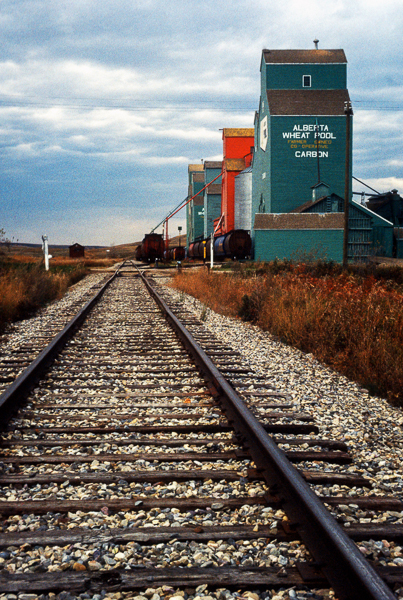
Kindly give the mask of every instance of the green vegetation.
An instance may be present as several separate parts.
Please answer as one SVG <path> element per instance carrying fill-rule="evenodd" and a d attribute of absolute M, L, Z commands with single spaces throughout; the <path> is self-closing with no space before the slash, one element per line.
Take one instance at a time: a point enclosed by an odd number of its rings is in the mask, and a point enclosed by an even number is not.
<path fill-rule="evenodd" d="M 387 396 L 391 402 L 403 406 L 403 270 L 396 267 L 356 266 L 344 273 L 339 265 L 320 261 L 304 264 L 276 261 L 268 264 L 249 264 L 234 265 L 231 273 L 225 273 L 189 270 L 176 274 L 173 285 L 178 289 L 195 296 L 206 306 L 222 314 L 237 317 L 255 324 L 289 344 L 313 355 L 321 361 L 366 387 L 372 392 Z"/>

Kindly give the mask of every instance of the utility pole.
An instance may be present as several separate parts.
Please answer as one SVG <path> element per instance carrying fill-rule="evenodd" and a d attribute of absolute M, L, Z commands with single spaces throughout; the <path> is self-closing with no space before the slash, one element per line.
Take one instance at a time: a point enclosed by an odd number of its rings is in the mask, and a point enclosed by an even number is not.
<path fill-rule="evenodd" d="M 348 244 L 349 222 L 350 179 L 350 165 L 351 139 L 351 116 L 353 113 L 351 103 L 350 101 L 346 101 L 344 105 L 344 112 L 346 116 L 346 147 L 345 170 L 344 208 L 344 227 L 343 250 L 343 269 L 346 269 L 348 265 Z"/>

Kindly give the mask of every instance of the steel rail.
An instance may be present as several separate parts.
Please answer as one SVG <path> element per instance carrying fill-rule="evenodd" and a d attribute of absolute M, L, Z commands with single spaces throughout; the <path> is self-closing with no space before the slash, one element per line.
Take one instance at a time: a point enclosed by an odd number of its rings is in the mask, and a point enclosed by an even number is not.
<path fill-rule="evenodd" d="M 207 355 L 144 276 L 140 273 L 142 279 L 150 293 L 162 310 L 193 358 L 216 391 L 215 396 L 222 406 L 230 423 L 240 437 L 270 489 L 280 499 L 282 507 L 290 520 L 290 525 L 299 535 L 308 548 L 315 561 L 307 569 L 301 568 L 301 574 L 308 584 L 315 581 L 315 574 L 323 573 L 340 600 L 392 600 L 396 598 L 389 588 L 334 519 L 321 501 L 271 438 Z"/>
<path fill-rule="evenodd" d="M 18 409 L 20 404 L 24 400 L 55 356 L 64 346 L 84 320 L 93 307 L 100 299 L 107 288 L 112 282 L 118 274 L 121 267 L 119 267 L 108 280 L 96 293 L 52 340 L 20 375 L 15 380 L 5 391 L 0 397 L 0 429 L 5 427 L 13 412 Z"/>

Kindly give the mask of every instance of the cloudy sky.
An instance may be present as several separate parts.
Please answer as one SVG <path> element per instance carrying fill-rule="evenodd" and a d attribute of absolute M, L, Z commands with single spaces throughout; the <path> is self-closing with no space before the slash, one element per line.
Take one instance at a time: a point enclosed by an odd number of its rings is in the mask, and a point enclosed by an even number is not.
<path fill-rule="evenodd" d="M 0 154 L 0 225 L 11 239 L 39 243 L 44 232 L 52 243 L 110 244 L 137 241 L 187 195 L 187 164 L 205 159 L 220 159 L 222 150 L 221 127 L 253 127 L 253 116 L 259 101 L 259 68 L 262 49 L 314 48 L 313 38 L 320 38 L 319 48 L 344 48 L 348 61 L 348 85 L 354 108 L 354 175 L 382 193 L 396 187 L 403 194 L 403 61 L 402 57 L 403 9 L 401 0 L 235 0 L 226 2 L 183 0 L 0 0 Z M 173 234 L 184 222 L 181 213 L 170 222 Z M 366 189 L 356 182 L 354 191 Z"/>

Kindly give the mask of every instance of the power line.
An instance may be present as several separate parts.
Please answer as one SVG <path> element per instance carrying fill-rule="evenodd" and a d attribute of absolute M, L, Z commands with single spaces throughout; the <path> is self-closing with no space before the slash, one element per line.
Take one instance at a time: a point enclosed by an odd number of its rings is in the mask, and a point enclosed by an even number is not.
<path fill-rule="evenodd" d="M 227 107 L 200 107 L 194 106 L 190 107 L 160 106 L 144 106 L 132 107 L 124 106 L 102 105 L 92 105 L 62 104 L 36 104 L 34 103 L 30 104 L 26 103 L 22 104 L 5 104 L 0 101 L 0 108 L 22 108 L 26 107 L 49 108 L 54 108 L 98 110 L 123 110 L 127 112 L 143 112 L 156 110 L 164 112 L 187 112 L 200 111 L 243 112 L 251 112 L 256 110 L 256 107 L 241 107 L 237 108 Z"/>
<path fill-rule="evenodd" d="M 178 101 L 174 100 L 170 102 L 165 99 L 161 100 L 153 99 L 148 100 L 132 98 L 125 98 L 125 102 L 129 102 L 132 104 L 123 104 L 120 100 L 112 98 L 103 102 L 95 98 L 69 98 L 56 97 L 41 99 L 33 97 L 29 97 L 13 99 L 8 96 L 0 100 L 0 106 L 28 106 L 51 107 L 66 107 L 79 108 L 102 109 L 146 110 L 160 109 L 167 110 L 211 109 L 216 110 L 255 110 L 256 106 L 250 106 L 249 101 L 241 100 L 229 100 L 217 99 L 195 100 L 191 99 Z"/>
<path fill-rule="evenodd" d="M 62 97 L 53 98 L 61 102 L 53 102 L 52 98 L 47 101 L 12 100 L 8 99 L 0 100 L 0 108 L 36 107 L 41 108 L 63 108 L 95 110 L 122 110 L 132 112 L 140 112 L 156 110 L 167 112 L 168 111 L 184 112 L 195 111 L 221 111 L 232 112 L 255 111 L 257 106 L 252 106 L 241 100 L 215 100 L 211 99 L 201 100 L 182 100 L 168 105 L 164 100 L 157 100 L 143 101 L 138 104 L 114 104 L 109 101 L 108 103 L 90 103 L 66 102 Z M 353 102 L 359 110 L 394 111 L 403 111 L 403 105 L 398 105 L 386 106 L 391 101 L 375 100 L 354 100 Z M 77 100 L 86 100 L 86 98 L 77 98 Z M 137 99 L 132 99 L 132 103 L 136 103 Z M 376 106 L 362 106 L 367 104 Z"/>

